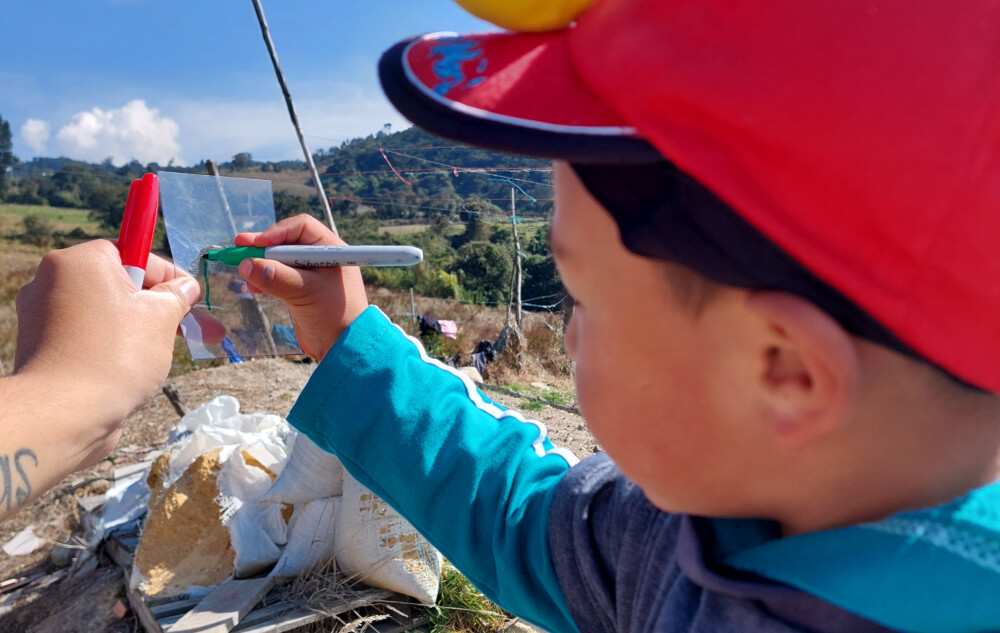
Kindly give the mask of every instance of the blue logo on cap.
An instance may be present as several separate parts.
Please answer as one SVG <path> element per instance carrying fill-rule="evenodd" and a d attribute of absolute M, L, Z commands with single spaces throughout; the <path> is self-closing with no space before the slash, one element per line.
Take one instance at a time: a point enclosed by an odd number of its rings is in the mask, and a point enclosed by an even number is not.
<path fill-rule="evenodd" d="M 452 38 L 430 48 L 430 58 L 438 57 L 432 64 L 433 73 L 441 80 L 433 89 L 444 97 L 454 88 L 465 84 L 470 87 L 476 86 L 486 80 L 486 76 L 473 77 L 467 80 L 463 72 L 463 63 L 481 58 L 482 51 L 476 48 L 477 42 L 459 38 Z M 481 59 L 475 72 L 480 75 L 486 71 L 487 65 L 487 59 Z"/>

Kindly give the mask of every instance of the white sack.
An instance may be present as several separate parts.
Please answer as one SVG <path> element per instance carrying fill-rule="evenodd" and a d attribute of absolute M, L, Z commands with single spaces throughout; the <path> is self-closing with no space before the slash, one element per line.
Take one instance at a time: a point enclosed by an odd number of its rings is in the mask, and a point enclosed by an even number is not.
<path fill-rule="evenodd" d="M 341 507 L 335 518 L 336 555 L 340 570 L 348 577 L 355 577 L 373 586 L 411 596 L 425 604 L 433 604 L 436 600 L 439 588 L 442 565 L 442 558 L 439 552 L 400 515 L 381 499 L 345 472 Z"/>
<path fill-rule="evenodd" d="M 182 438 L 171 448 L 170 477 L 168 484 L 174 481 L 201 455 L 213 449 L 221 447 L 220 461 L 226 462 L 237 447 L 245 448 L 259 444 L 252 452 L 273 474 L 279 475 L 287 458 L 287 437 L 292 431 L 283 418 L 270 414 L 241 414 L 238 399 L 223 394 L 187 413 L 177 425 L 177 435 Z"/>
<path fill-rule="evenodd" d="M 233 575 L 237 578 L 251 577 L 269 569 L 278 561 L 282 553 L 272 531 L 280 530 L 280 539 L 284 539 L 285 527 L 281 512 L 281 506 L 271 505 L 245 504 L 236 512 L 228 526 L 233 548 L 236 554 Z M 275 522 L 280 523 L 279 529 Z"/>
<path fill-rule="evenodd" d="M 262 498 L 261 503 L 283 503 L 298 504 L 324 498 L 342 495 L 344 470 L 342 464 L 336 456 L 323 450 L 304 434 L 295 433 L 291 454 L 281 474 Z"/>
<path fill-rule="evenodd" d="M 199 456 L 218 449 L 221 467 L 216 480 L 221 515 L 217 518 L 228 531 L 235 556 L 233 574 L 237 577 L 251 576 L 272 566 L 278 559 L 287 538 L 281 505 L 261 504 L 260 500 L 283 470 L 288 457 L 288 440 L 294 433 L 281 417 L 270 414 L 241 414 L 239 400 L 225 394 L 215 398 L 185 415 L 176 427 L 174 436 L 181 438 L 170 447 L 170 464 L 166 487 L 172 485 Z"/>
<path fill-rule="evenodd" d="M 335 549 L 335 518 L 338 514 L 341 501 L 340 497 L 330 497 L 311 501 L 303 505 L 297 506 L 289 526 L 289 535 L 282 560 L 274 573 L 280 576 L 295 576 L 303 572 L 322 566 L 334 557 Z"/>

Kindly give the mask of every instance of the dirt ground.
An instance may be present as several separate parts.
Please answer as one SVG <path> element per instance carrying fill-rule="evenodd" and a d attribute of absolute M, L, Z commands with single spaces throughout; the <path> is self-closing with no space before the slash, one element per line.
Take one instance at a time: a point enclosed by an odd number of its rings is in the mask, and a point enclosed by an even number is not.
<path fill-rule="evenodd" d="M 0 632 L 37 633 L 129 633 L 143 630 L 131 613 L 120 619 L 111 610 L 119 599 L 124 600 L 124 588 L 120 569 L 104 557 L 96 569 L 78 578 L 66 578 L 39 590 L 38 585 L 58 570 L 49 559 L 53 544 L 67 542 L 79 528 L 80 516 L 77 498 L 102 492 L 110 486 L 114 468 L 144 460 L 153 451 L 162 448 L 179 416 L 164 394 L 158 394 L 152 402 L 129 418 L 120 445 L 108 460 L 87 471 L 75 474 L 14 517 L 0 523 L 0 543 L 6 542 L 28 525 L 50 544 L 30 555 L 11 557 L 0 550 L 0 580 L 43 574 L 47 575 L 20 589 L 0 595 Z M 222 394 L 232 395 L 240 401 L 244 412 L 264 412 L 286 415 L 316 366 L 286 359 L 264 359 L 200 370 L 174 377 L 169 380 L 189 409 Z M 555 444 L 569 448 L 581 458 L 597 451 L 598 447 L 579 416 L 549 407 L 524 413 L 546 425 Z M 488 392 L 490 399 L 516 410 L 522 403 L 520 398 Z M 553 388 L 572 391 L 571 380 L 548 376 L 548 382 Z M 545 376 L 533 375 L 524 384 L 536 382 Z"/>

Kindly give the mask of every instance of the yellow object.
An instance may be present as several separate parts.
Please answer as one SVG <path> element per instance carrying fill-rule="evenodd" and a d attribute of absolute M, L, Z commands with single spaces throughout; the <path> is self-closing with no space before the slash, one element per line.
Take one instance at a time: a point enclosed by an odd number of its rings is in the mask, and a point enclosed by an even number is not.
<path fill-rule="evenodd" d="M 525 32 L 556 30 L 567 26 L 589 7 L 595 0 L 455 0 L 458 4 L 477 17 L 509 30 Z"/>

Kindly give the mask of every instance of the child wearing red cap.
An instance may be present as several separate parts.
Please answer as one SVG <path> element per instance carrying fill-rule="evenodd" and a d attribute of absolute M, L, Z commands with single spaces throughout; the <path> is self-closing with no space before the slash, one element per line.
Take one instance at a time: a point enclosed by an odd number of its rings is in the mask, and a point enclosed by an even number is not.
<path fill-rule="evenodd" d="M 581 461 L 547 441 L 543 426 L 490 403 L 465 377 L 434 361 L 366 301 L 358 270 L 295 270 L 267 260 L 245 261 L 240 270 L 253 287 L 286 300 L 304 348 L 323 360 L 288 419 L 410 520 L 492 600 L 550 631 L 845 631 L 982 632 L 1000 630 L 1000 339 L 1000 261 L 994 245 L 1000 229 L 1000 45 L 1000 5 L 984 0 L 956 4 L 847 0 L 835 3 L 598 0 L 565 29 L 546 32 L 423 36 L 390 48 L 379 65 L 383 85 L 392 102 L 414 122 L 438 134 L 490 148 L 556 159 L 552 245 L 563 280 L 577 305 L 566 336 L 584 418 L 607 452 Z M 238 244 L 340 243 L 314 220 L 294 217 Z"/>

